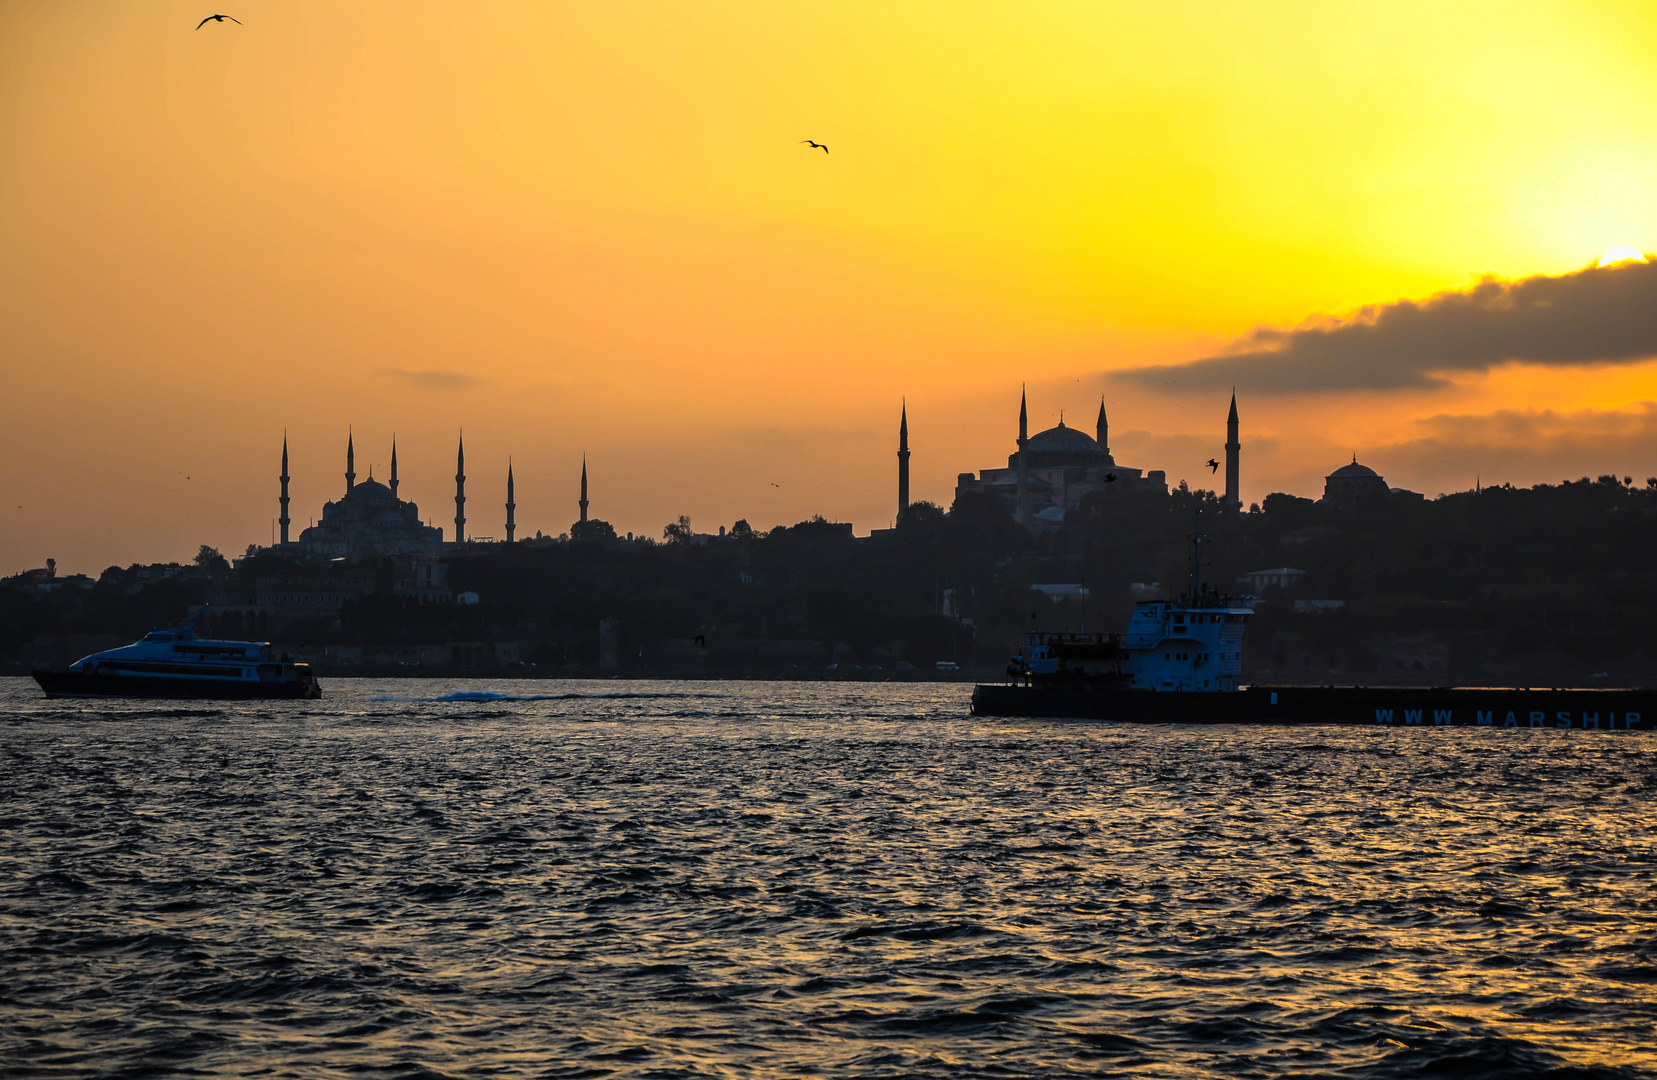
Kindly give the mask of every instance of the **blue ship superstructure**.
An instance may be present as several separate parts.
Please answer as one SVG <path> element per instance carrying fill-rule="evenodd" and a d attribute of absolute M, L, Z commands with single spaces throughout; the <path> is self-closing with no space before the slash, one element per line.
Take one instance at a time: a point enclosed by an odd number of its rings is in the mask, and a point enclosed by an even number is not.
<path fill-rule="evenodd" d="M 1148 601 L 1135 604 L 1126 635 L 1034 632 L 1026 635 L 1020 653 L 1008 674 L 1040 684 L 1087 682 L 1104 689 L 1167 692 L 1235 692 L 1241 673 L 1242 637 L 1251 609 L 1233 603 L 1227 598 L 1210 592 L 1176 601 Z"/>
<path fill-rule="evenodd" d="M 1147 602 L 1136 604 L 1122 645 L 1131 668 L 1133 688 L 1157 691 L 1236 691 L 1242 668 L 1241 656 L 1244 628 L 1251 611 L 1247 607 L 1234 606 L 1225 598 L 1212 595 L 1206 603 Z"/>
<path fill-rule="evenodd" d="M 1176 601 L 1142 601 L 1135 604 L 1126 635 L 1095 635 L 1035 632 L 1026 635 L 1020 656 L 1015 658 L 1007 673 L 1032 685 L 1084 684 L 1101 689 L 1135 691 L 1216 693 L 1237 691 L 1241 668 L 1242 637 L 1251 610 L 1201 583 L 1202 549 L 1206 541 L 1198 514 L 1192 533 L 1192 576 L 1190 592 Z"/>

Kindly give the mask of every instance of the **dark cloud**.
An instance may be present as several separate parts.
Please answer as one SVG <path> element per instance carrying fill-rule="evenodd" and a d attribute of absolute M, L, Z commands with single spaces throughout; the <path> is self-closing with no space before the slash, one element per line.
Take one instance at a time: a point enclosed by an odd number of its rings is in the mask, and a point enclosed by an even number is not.
<path fill-rule="evenodd" d="M 1445 384 L 1444 375 L 1460 371 L 1480 372 L 1509 361 L 1559 365 L 1631 362 L 1657 356 L 1657 262 L 1588 269 L 1554 277 L 1540 276 L 1512 282 L 1489 277 L 1466 291 L 1442 293 L 1428 299 L 1368 307 L 1344 319 L 1317 319 L 1292 329 L 1261 328 L 1238 341 L 1227 354 L 1180 365 L 1135 368 L 1115 373 L 1117 377 L 1166 392 L 1209 391 L 1234 386 L 1268 394 L 1433 388 Z"/>
<path fill-rule="evenodd" d="M 400 368 L 388 368 L 376 373 L 381 377 L 396 379 L 424 389 L 437 390 L 460 389 L 479 385 L 483 380 L 455 371 L 432 369 L 412 370 Z"/>

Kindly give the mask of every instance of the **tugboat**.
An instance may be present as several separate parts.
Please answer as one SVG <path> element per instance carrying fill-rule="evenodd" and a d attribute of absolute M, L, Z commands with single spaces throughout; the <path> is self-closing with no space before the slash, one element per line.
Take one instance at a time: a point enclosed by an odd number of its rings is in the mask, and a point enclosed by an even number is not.
<path fill-rule="evenodd" d="M 153 631 L 135 644 L 86 656 L 63 671 L 36 670 L 31 673 L 48 698 L 320 699 L 322 689 L 307 664 L 272 656 L 271 644 L 262 642 L 199 639 L 194 633 L 195 618 L 175 628 Z"/>
<path fill-rule="evenodd" d="M 1126 635 L 1030 632 L 1007 669 L 1007 683 L 975 685 L 971 711 L 983 716 L 1068 718 L 1157 723 L 1326 724 L 1580 728 L 1603 730 L 1653 730 L 1657 725 L 1657 689 L 1551 689 L 1467 687 L 1241 686 L 1242 637 L 1252 609 L 1201 584 L 1202 536 L 1199 517 L 1195 533 L 1191 591 L 1178 600 L 1135 603 Z"/>

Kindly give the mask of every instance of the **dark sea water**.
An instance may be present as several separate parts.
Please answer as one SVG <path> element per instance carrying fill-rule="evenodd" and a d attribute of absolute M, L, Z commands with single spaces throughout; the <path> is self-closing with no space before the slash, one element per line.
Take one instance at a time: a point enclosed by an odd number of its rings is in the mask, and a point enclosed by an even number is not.
<path fill-rule="evenodd" d="M 1657 1075 L 1657 738 L 1646 734 L 1476 729 L 1237 729 L 971 719 L 961 684 L 327 681 L 324 701 L 242 705 L 45 702 L 26 680 L 0 680 L 0 1075 L 15 1076 L 256 1075 L 278 1077 L 1091 1076 L 1595 1077 Z"/>

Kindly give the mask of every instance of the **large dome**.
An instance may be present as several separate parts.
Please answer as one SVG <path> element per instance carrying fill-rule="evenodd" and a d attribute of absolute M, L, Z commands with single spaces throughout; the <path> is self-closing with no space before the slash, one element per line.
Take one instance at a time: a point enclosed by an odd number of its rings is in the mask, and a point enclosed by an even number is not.
<path fill-rule="evenodd" d="M 1379 474 L 1366 466 L 1358 463 L 1354 461 L 1336 470 L 1326 479 L 1342 479 L 1379 478 Z"/>
<path fill-rule="evenodd" d="M 1033 453 L 1058 453 L 1099 452 L 1099 447 L 1095 439 L 1076 429 L 1068 428 L 1061 422 L 1057 427 L 1040 432 L 1030 439 L 1029 448 Z"/>
<path fill-rule="evenodd" d="M 347 498 L 362 499 L 390 499 L 392 495 L 389 487 L 373 479 L 368 479 L 355 485 L 347 494 Z"/>

